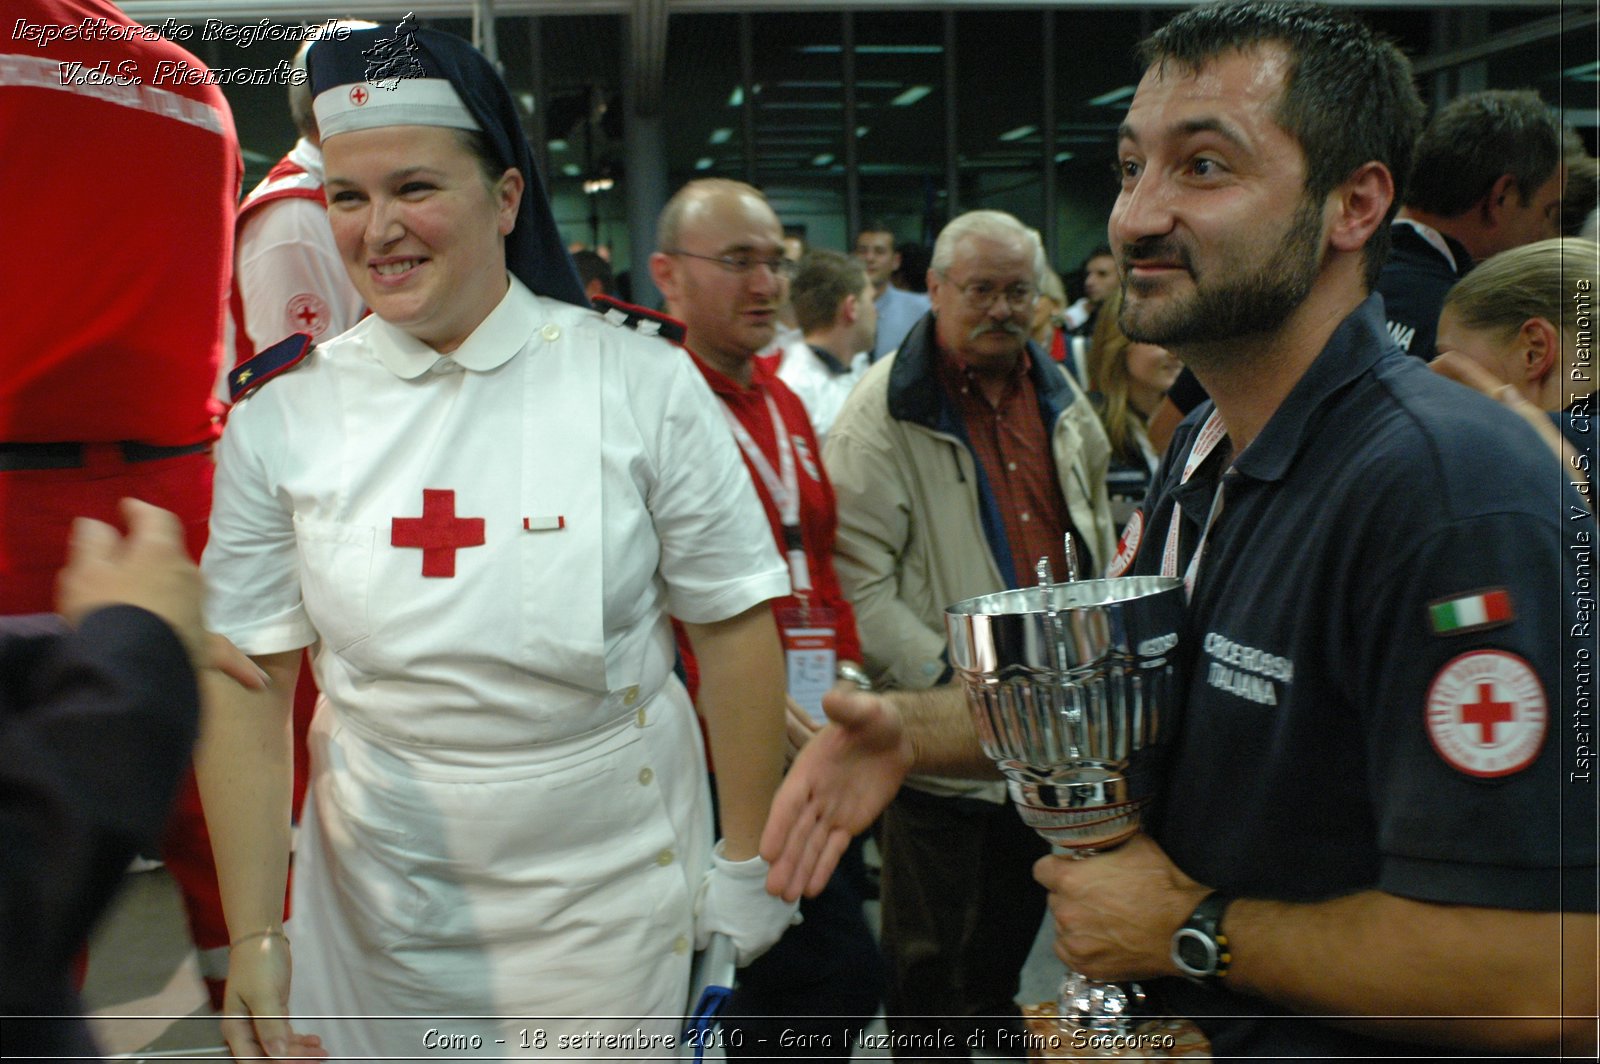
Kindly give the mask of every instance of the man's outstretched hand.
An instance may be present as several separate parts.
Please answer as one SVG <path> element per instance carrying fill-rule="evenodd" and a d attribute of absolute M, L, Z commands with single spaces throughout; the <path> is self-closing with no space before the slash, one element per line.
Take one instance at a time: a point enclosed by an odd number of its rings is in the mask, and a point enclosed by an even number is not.
<path fill-rule="evenodd" d="M 898 711 L 885 696 L 839 687 L 824 696 L 823 707 L 831 722 L 813 736 L 795 760 L 773 802 L 761 840 L 760 853 L 772 866 L 766 882 L 768 891 L 793 901 L 802 895 L 815 896 L 823 889 L 852 837 L 866 830 L 893 798 L 914 761 L 914 751 Z"/>

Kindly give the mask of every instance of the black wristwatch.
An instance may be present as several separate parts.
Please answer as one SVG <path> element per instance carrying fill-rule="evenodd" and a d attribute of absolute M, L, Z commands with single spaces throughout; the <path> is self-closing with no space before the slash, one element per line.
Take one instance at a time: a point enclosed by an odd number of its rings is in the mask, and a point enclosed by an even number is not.
<path fill-rule="evenodd" d="M 1234 899 L 1219 891 L 1213 891 L 1202 900 L 1183 926 L 1174 933 L 1171 940 L 1171 958 L 1180 971 L 1191 979 L 1207 982 L 1220 979 L 1227 974 L 1231 963 L 1231 952 L 1228 940 L 1220 927 L 1225 911 Z"/>

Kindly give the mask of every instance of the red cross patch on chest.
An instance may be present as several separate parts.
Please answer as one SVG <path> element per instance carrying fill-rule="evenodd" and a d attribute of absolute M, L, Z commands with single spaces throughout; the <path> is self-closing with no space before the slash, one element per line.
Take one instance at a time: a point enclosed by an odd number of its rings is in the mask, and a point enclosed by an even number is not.
<path fill-rule="evenodd" d="M 1504 651 L 1484 650 L 1465 653 L 1451 660 L 1439 672 L 1429 689 L 1426 710 L 1426 726 L 1435 751 L 1452 767 L 1468 775 L 1491 779 L 1516 773 L 1534 762 L 1542 748 L 1548 724 L 1548 707 L 1542 684 L 1530 665 L 1519 656 Z"/>
<path fill-rule="evenodd" d="M 391 545 L 401 548 L 420 548 L 422 552 L 422 576 L 429 578 L 453 578 L 456 574 L 456 553 L 458 549 L 480 546 L 485 543 L 485 519 L 481 517 L 458 517 L 455 513 L 455 490 L 423 489 L 423 516 L 412 518 L 395 517 L 392 521 Z"/>

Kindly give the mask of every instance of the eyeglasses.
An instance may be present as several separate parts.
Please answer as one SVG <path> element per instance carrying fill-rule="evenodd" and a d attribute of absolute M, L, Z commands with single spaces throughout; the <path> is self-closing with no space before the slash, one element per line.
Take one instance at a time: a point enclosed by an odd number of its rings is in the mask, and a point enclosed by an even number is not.
<path fill-rule="evenodd" d="M 713 256 L 694 253 L 679 249 L 670 249 L 666 253 L 670 255 L 690 257 L 714 263 L 727 272 L 739 275 L 746 275 L 759 266 L 764 266 L 776 276 L 791 279 L 797 274 L 798 264 L 794 261 L 782 256 L 767 258 L 744 253 Z"/>
<path fill-rule="evenodd" d="M 1003 297 L 1013 311 L 1019 312 L 1032 306 L 1039 295 L 1039 290 L 1031 284 L 1017 283 L 1003 288 L 987 281 L 977 281 L 964 284 L 952 284 L 962 295 L 968 307 L 974 311 L 986 311 L 993 306 L 997 297 Z"/>

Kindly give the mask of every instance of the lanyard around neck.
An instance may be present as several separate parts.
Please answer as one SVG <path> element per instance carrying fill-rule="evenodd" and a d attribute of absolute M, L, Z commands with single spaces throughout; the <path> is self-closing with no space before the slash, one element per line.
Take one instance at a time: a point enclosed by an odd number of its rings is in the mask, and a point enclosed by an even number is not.
<path fill-rule="evenodd" d="M 777 472 L 744 425 L 726 403 L 722 404 L 723 414 L 736 441 L 773 501 L 778 511 L 794 591 L 798 594 L 811 590 L 811 585 L 800 525 L 800 497 L 794 449 L 771 394 L 765 394 L 764 399 L 771 420 L 779 458 L 779 467 Z"/>
<path fill-rule="evenodd" d="M 1179 485 L 1187 483 L 1198 469 L 1228 435 L 1218 412 L 1214 410 L 1204 424 L 1186 461 Z M 1219 475 L 1216 491 L 1201 535 L 1184 575 L 1186 600 L 1191 598 L 1209 533 L 1221 509 L 1224 479 Z M 1166 576 L 1178 576 L 1178 558 L 1182 511 L 1181 503 L 1175 501 L 1162 558 L 1162 574 Z"/>

